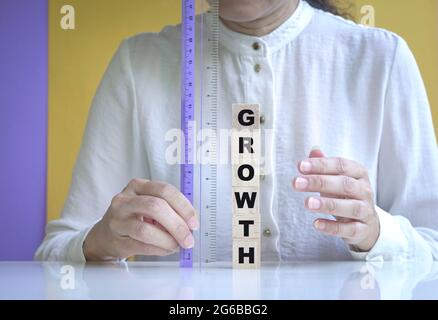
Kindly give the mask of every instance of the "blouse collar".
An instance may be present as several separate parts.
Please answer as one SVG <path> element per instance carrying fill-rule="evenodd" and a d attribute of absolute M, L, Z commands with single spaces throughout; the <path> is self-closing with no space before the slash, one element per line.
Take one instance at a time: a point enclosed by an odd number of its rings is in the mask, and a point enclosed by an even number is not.
<path fill-rule="evenodd" d="M 233 31 L 220 22 L 220 42 L 231 51 L 240 55 L 261 55 L 266 56 L 269 52 L 273 52 L 280 49 L 292 41 L 302 32 L 312 19 L 315 10 L 304 0 L 300 0 L 297 8 L 293 14 L 280 26 L 269 34 L 261 37 L 250 36 Z"/>

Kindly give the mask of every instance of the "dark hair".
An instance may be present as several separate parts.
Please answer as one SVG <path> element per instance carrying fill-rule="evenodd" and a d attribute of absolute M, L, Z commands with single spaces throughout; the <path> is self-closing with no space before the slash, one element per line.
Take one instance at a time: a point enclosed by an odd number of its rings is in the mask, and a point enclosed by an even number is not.
<path fill-rule="evenodd" d="M 351 9 L 351 4 L 346 3 L 341 7 L 340 1 L 338 0 L 305 0 L 313 7 L 340 16 L 347 18 L 352 18 L 349 9 Z"/>

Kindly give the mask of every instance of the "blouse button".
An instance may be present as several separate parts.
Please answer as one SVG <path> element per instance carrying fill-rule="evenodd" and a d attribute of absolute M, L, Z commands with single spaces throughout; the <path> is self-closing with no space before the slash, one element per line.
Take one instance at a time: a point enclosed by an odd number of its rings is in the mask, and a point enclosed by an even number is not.
<path fill-rule="evenodd" d="M 256 64 L 254 67 L 254 71 L 257 73 L 260 73 L 261 69 L 262 68 L 260 64 Z"/>
<path fill-rule="evenodd" d="M 266 229 L 265 229 L 263 233 L 265 237 L 270 237 L 272 234 L 271 230 L 268 228 Z"/>
<path fill-rule="evenodd" d="M 267 121 L 266 120 L 265 116 L 261 115 L 260 118 L 260 123 L 263 124 Z"/>
<path fill-rule="evenodd" d="M 258 42 L 254 42 L 252 46 L 255 51 L 258 51 L 261 47 L 261 46 Z"/>

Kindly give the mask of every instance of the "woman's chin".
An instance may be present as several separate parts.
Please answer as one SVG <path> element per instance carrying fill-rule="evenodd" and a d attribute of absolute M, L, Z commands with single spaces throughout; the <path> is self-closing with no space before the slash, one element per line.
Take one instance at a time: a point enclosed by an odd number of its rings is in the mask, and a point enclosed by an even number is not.
<path fill-rule="evenodd" d="M 256 12 L 247 12 L 247 10 L 245 10 L 245 14 L 239 14 L 239 11 L 235 10 L 230 10 L 226 9 L 228 10 L 221 10 L 220 15 L 221 18 L 228 21 L 232 22 L 241 23 L 245 23 L 253 21 L 259 19 L 259 14 Z"/>
<path fill-rule="evenodd" d="M 252 1 L 244 0 L 235 0 L 231 1 L 227 0 L 222 0 L 220 3 L 220 15 L 222 19 L 233 22 L 250 22 L 258 19 L 264 16 L 268 12 L 270 11 L 272 5 L 269 1 L 263 0 Z"/>

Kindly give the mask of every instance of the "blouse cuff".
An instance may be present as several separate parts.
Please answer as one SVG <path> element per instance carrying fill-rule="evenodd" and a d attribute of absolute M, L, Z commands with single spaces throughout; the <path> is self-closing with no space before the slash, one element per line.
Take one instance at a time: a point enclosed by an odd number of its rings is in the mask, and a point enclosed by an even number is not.
<path fill-rule="evenodd" d="M 374 246 L 369 252 L 358 252 L 352 247 L 350 247 L 350 252 L 354 260 L 365 261 L 388 261 L 404 259 L 407 253 L 407 249 L 408 245 L 406 237 L 402 230 L 398 221 L 395 217 L 380 208 L 376 206 L 376 209 L 380 223 L 380 232 L 379 237 Z"/>
<path fill-rule="evenodd" d="M 88 234 L 94 226 L 93 224 L 92 226 L 85 229 L 76 234 L 72 240 L 71 238 L 71 240 L 68 253 L 68 261 L 72 262 L 81 263 L 85 263 L 86 261 L 83 250 L 83 245 L 86 238 Z"/>

